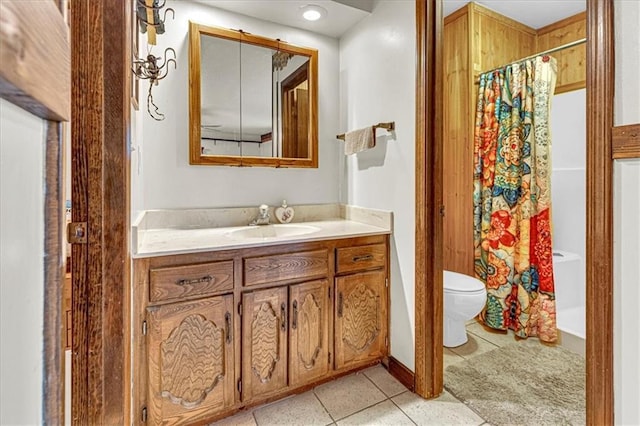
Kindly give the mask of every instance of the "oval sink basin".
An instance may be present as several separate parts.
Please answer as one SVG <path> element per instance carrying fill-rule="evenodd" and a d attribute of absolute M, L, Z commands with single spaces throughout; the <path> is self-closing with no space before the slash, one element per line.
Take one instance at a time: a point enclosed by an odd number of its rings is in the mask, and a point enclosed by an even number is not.
<path fill-rule="evenodd" d="M 254 226 L 246 227 L 228 232 L 226 235 L 231 238 L 238 239 L 261 239 L 282 238 L 310 234 L 321 230 L 317 227 L 308 225 L 290 224 L 273 224 L 275 225 Z"/>

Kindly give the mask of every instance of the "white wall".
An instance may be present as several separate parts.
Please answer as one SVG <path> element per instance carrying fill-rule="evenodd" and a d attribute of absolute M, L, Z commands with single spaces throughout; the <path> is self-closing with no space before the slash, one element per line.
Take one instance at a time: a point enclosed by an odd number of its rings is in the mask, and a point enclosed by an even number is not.
<path fill-rule="evenodd" d="M 551 112 L 552 162 L 552 208 L 553 230 L 553 249 L 577 253 L 585 260 L 586 224 L 586 176 L 585 172 L 586 156 L 586 90 L 582 89 L 555 95 L 552 100 Z"/>
<path fill-rule="evenodd" d="M 334 136 L 338 133 L 338 41 L 332 38 L 260 20 L 187 1 L 170 1 L 168 5 L 176 10 L 176 20 L 167 19 L 166 33 L 158 36 L 158 44 L 153 51 L 155 55 L 163 55 L 165 47 L 173 47 L 177 54 L 177 70 L 171 69 L 168 77 L 160 82 L 153 90 L 155 102 L 166 116 L 164 121 L 156 122 L 146 114 L 146 83 L 141 84 L 141 109 L 145 112 L 142 124 L 144 139 L 140 146 L 142 162 L 140 174 L 133 182 L 132 196 L 144 199 L 131 201 L 140 209 L 249 206 L 264 203 L 278 206 L 284 198 L 291 204 L 335 203 L 339 201 L 339 183 L 340 145 Z M 191 166 L 188 162 L 188 89 L 188 23 L 189 19 L 202 24 L 238 29 L 272 38 L 279 38 L 293 44 L 315 48 L 319 50 L 319 169 L 240 168 L 216 166 Z M 134 172 L 139 168 L 135 161 L 131 166 Z M 146 53 L 146 46 L 141 46 L 140 52 Z"/>
<path fill-rule="evenodd" d="M 342 196 L 349 204 L 394 211 L 394 231 L 392 236 L 391 267 L 391 354 L 410 369 L 414 370 L 414 308 L 415 162 L 414 132 L 415 122 L 415 5 L 413 0 L 390 0 L 377 2 L 372 13 L 340 39 L 340 132 L 362 128 L 379 122 L 396 121 L 395 135 L 390 136 L 383 130 L 379 130 L 376 148 L 345 158 L 346 179 L 343 183 Z"/>
<path fill-rule="evenodd" d="M 615 161 L 614 195 L 614 393 L 615 423 L 621 425 L 640 425 L 640 261 L 640 159 Z M 615 125 L 640 124 L 640 81 L 639 77 L 640 60 L 640 1 L 616 0 L 615 5 L 615 49 L 616 53 L 615 100 Z"/>
<path fill-rule="evenodd" d="M 0 100 L 0 378 L 0 425 L 15 424 L 33 425 L 42 423 L 43 335 L 44 259 L 44 121 L 4 100 Z"/>

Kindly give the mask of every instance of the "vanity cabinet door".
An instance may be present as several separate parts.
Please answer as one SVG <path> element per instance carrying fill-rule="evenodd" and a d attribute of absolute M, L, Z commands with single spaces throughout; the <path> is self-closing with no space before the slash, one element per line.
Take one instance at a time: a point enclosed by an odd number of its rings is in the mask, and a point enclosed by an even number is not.
<path fill-rule="evenodd" d="M 335 302 L 336 306 L 335 343 L 336 368 L 338 369 L 368 362 L 386 355 L 386 349 L 385 340 L 387 331 L 387 307 L 385 281 L 386 276 L 384 270 L 369 272 L 365 272 L 336 278 L 336 293 Z"/>
<path fill-rule="evenodd" d="M 290 385 L 295 386 L 310 382 L 326 375 L 329 368 L 329 312 L 331 308 L 329 296 L 329 286 L 327 280 L 320 280 L 290 286 L 290 293 L 290 376 Z"/>
<path fill-rule="evenodd" d="M 148 406 L 149 424 L 182 424 L 208 417 L 234 404 L 234 348 L 232 332 L 233 328 L 233 295 L 228 295 L 188 302 L 148 307 L 147 318 L 149 329 L 147 337 L 148 359 Z"/>
<path fill-rule="evenodd" d="M 282 390 L 287 387 L 287 331 L 288 319 L 287 286 L 268 289 L 243 294 L 242 361 L 242 397 L 245 402 L 255 397 Z"/>

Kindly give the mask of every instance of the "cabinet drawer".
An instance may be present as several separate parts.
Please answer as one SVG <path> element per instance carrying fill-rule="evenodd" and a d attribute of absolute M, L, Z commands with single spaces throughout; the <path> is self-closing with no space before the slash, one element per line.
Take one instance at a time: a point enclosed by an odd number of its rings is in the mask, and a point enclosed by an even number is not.
<path fill-rule="evenodd" d="M 336 268 L 336 273 L 342 273 L 384 267 L 386 260 L 386 244 L 373 244 L 371 245 L 360 246 L 345 248 L 341 248 L 337 249 Z"/>
<path fill-rule="evenodd" d="M 247 286 L 292 279 L 303 278 L 322 277 L 328 275 L 328 250 L 320 250 L 267 256 L 244 259 L 244 284 Z"/>
<path fill-rule="evenodd" d="M 150 269 L 150 301 L 155 302 L 176 299 L 193 296 L 214 294 L 233 289 L 234 282 L 233 277 L 233 261 L 218 262 L 174 267 Z"/>

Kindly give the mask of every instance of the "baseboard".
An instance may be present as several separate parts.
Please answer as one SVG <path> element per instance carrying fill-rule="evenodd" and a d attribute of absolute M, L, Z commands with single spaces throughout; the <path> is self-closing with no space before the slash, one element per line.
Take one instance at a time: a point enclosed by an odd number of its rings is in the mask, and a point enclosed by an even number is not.
<path fill-rule="evenodd" d="M 388 369 L 389 373 L 408 389 L 413 392 L 415 388 L 414 377 L 414 373 L 410 369 L 393 357 L 389 355 L 388 360 Z"/>

